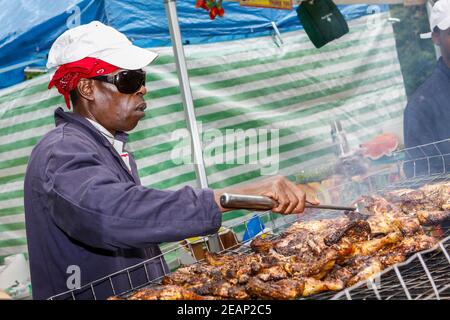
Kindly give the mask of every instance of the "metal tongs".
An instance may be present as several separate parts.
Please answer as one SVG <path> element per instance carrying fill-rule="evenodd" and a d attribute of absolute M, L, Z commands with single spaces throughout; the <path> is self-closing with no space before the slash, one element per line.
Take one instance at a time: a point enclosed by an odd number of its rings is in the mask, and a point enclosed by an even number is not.
<path fill-rule="evenodd" d="M 269 197 L 263 196 L 245 195 L 235 194 L 223 193 L 220 198 L 220 203 L 223 208 L 237 209 L 260 210 L 269 210 L 277 206 L 278 204 L 277 202 Z M 326 204 L 316 205 L 305 203 L 305 208 L 311 208 L 331 210 L 354 211 L 358 210 L 356 206 L 352 207 L 330 205 Z"/>

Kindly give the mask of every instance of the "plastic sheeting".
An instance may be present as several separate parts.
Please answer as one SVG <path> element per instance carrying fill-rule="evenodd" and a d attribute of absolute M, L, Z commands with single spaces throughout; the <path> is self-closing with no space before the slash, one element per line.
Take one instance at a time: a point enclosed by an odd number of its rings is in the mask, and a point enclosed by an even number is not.
<path fill-rule="evenodd" d="M 114 27 L 123 32 L 138 45 L 144 47 L 171 46 L 170 38 L 163 0 L 60 0 L 56 1 L 40 0 L 24 0 L 18 1 L 0 0 L 1 7 L 0 16 L 1 25 L 0 32 L 0 89 L 25 80 L 24 72 L 25 66 L 44 67 L 48 51 L 52 43 L 58 36 L 69 28 L 95 20 L 101 21 Z M 267 35 L 274 31 L 271 26 L 272 20 L 276 23 L 281 32 L 297 30 L 301 28 L 295 11 L 242 7 L 237 3 L 224 3 L 225 17 L 211 21 L 205 11 L 195 8 L 195 0 L 177 1 L 177 7 L 184 44 L 197 44 L 246 38 Z M 341 7 L 342 13 L 350 20 L 369 14 L 387 10 L 387 6 L 354 5 Z"/>

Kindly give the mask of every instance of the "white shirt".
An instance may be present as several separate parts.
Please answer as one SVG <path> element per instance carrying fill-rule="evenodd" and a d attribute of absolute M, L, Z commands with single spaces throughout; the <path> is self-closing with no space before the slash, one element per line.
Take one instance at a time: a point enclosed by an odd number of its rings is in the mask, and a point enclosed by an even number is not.
<path fill-rule="evenodd" d="M 128 151 L 127 153 L 124 149 L 124 143 L 121 141 L 115 139 L 114 137 L 108 130 L 98 123 L 90 119 L 86 118 L 104 137 L 108 140 L 120 156 L 123 161 L 131 173 L 131 169 L 130 165 Z"/>

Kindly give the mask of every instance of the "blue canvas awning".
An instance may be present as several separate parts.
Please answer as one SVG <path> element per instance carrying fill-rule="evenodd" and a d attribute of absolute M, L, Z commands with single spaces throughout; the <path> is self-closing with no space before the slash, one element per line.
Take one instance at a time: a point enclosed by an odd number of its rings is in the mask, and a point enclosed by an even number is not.
<path fill-rule="evenodd" d="M 45 67 L 48 50 L 55 39 L 66 30 L 79 24 L 84 24 L 94 20 L 98 20 L 114 27 L 128 36 L 133 42 L 142 47 L 171 46 L 167 17 L 162 0 L 66 0 L 50 1 L 46 0 L 22 1 L 0 0 L 2 7 L 0 14 L 1 27 L 0 32 L 0 88 L 4 88 L 20 82 L 24 80 L 24 70 L 27 66 L 38 67 Z M 225 17 L 211 21 L 206 11 L 195 8 L 195 0 L 177 1 L 177 8 L 182 36 L 184 44 L 195 44 L 222 41 L 266 35 L 273 32 L 271 21 L 275 22 L 281 32 L 301 29 L 295 10 L 290 11 L 258 8 L 240 7 L 238 3 L 224 2 Z M 349 20 L 371 13 L 371 7 L 367 5 L 340 6 L 343 15 Z M 377 6 L 377 10 L 387 10 L 387 6 Z"/>

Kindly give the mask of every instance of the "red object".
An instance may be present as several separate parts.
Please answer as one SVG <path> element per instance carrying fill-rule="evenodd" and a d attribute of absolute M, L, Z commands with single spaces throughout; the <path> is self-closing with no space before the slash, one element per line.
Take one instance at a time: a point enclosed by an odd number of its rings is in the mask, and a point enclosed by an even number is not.
<path fill-rule="evenodd" d="M 70 109 L 70 92 L 77 87 L 78 83 L 81 78 L 90 78 L 111 73 L 119 69 L 120 68 L 96 58 L 86 57 L 86 58 L 73 62 L 62 65 L 57 69 L 48 86 L 49 89 L 55 86 L 59 93 L 63 95 L 68 109 Z"/>
<path fill-rule="evenodd" d="M 210 16 L 211 20 L 214 20 L 218 13 L 218 11 L 217 7 L 213 7 L 210 12 Z"/>
<path fill-rule="evenodd" d="M 207 11 L 209 11 L 209 8 L 208 8 L 205 0 L 197 0 L 195 7 L 198 8 L 202 8 L 206 10 Z"/>
<path fill-rule="evenodd" d="M 398 148 L 398 142 L 397 137 L 393 134 L 389 133 L 385 133 L 376 137 L 370 141 L 365 143 L 361 144 L 362 151 L 364 156 L 373 160 L 376 160 L 380 158 L 385 155 L 389 155 Z"/>
<path fill-rule="evenodd" d="M 210 0 L 209 1 L 203 0 L 197 0 L 196 3 L 195 7 L 198 8 L 202 8 L 209 12 L 210 19 L 213 20 L 218 16 L 223 17 L 225 12 L 222 6 L 222 1 Z"/>

